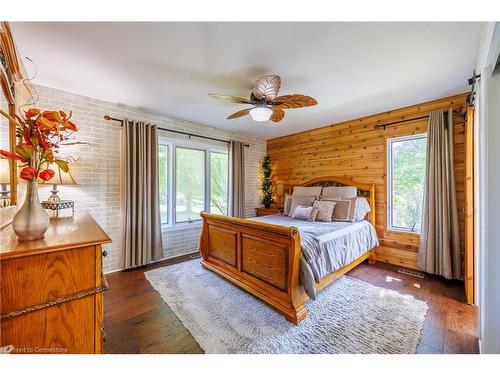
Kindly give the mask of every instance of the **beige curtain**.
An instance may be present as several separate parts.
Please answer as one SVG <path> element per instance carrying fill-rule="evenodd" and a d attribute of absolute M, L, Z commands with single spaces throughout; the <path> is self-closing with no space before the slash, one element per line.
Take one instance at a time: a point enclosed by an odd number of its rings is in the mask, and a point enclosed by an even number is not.
<path fill-rule="evenodd" d="M 240 218 L 244 217 L 244 207 L 245 193 L 244 188 L 245 182 L 244 163 L 244 144 L 232 140 L 229 146 L 230 150 L 231 176 L 231 216 Z"/>
<path fill-rule="evenodd" d="M 454 173 L 454 156 L 453 147 L 454 143 L 452 109 L 448 111 L 438 110 L 430 113 L 427 135 L 427 154 L 426 183 L 424 191 L 424 199 L 423 216 L 418 258 L 418 265 L 428 273 L 441 275 L 449 279 L 454 278 L 458 279 L 462 278 L 461 254 Z"/>
<path fill-rule="evenodd" d="M 158 170 L 158 138 L 156 125 L 124 120 L 124 217 L 124 263 L 125 269 L 147 264 L 163 257 L 163 250 L 161 234 L 161 223 L 159 207 Z"/>

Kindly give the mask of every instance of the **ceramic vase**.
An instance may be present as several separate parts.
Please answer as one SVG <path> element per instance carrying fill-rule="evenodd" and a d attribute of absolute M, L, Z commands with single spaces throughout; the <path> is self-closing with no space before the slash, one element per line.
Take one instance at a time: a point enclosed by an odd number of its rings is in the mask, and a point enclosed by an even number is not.
<path fill-rule="evenodd" d="M 49 225 L 49 215 L 40 203 L 38 193 L 38 183 L 35 181 L 29 181 L 27 184 L 27 188 L 24 202 L 22 206 L 13 218 L 12 225 L 13 229 L 17 236 L 19 241 L 28 241 L 37 239 L 43 237 Z"/>

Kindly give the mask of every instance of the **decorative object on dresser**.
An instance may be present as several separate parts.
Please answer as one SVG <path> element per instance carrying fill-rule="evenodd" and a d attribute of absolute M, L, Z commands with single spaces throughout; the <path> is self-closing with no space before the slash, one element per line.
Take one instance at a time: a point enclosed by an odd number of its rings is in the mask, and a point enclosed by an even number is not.
<path fill-rule="evenodd" d="M 47 200 L 42 202 L 42 206 L 46 209 L 51 210 L 53 214 L 58 217 L 60 213 L 60 210 L 67 209 L 71 209 L 71 214 L 74 215 L 74 202 L 71 200 L 61 200 L 58 194 L 58 185 L 78 185 L 69 171 L 66 173 L 62 172 L 60 168 L 58 168 L 54 178 L 50 181 L 52 184 L 51 196 Z"/>
<path fill-rule="evenodd" d="M 47 210 L 51 210 L 52 216 L 59 217 L 60 217 L 60 211 L 66 209 L 71 210 L 71 216 L 74 216 L 74 201 L 70 200 L 61 200 L 56 202 L 44 201 L 42 203 L 42 207 L 46 209 Z"/>
<path fill-rule="evenodd" d="M 50 181 L 53 186 L 51 192 L 51 196 L 46 201 L 52 203 L 62 201 L 58 195 L 58 188 L 57 190 L 58 185 L 66 185 L 64 186 L 73 185 L 78 185 L 69 171 L 66 173 L 61 173 L 61 169 L 58 167 L 57 171 L 53 179 Z"/>
<path fill-rule="evenodd" d="M 272 188 L 272 177 L 271 160 L 269 156 L 265 156 L 263 160 L 261 165 L 263 178 L 262 179 L 262 191 L 263 195 L 262 202 L 265 208 L 270 208 L 274 202 Z"/>
<path fill-rule="evenodd" d="M 301 268 L 301 240 L 298 228 L 294 226 L 289 227 L 202 212 L 203 223 L 200 244 L 200 248 L 203 259 L 202 266 L 209 270 L 213 271 L 270 305 L 292 323 L 297 324 L 306 317 L 307 311 L 304 304 L 309 298 L 299 277 Z M 376 210 L 375 199 L 375 186 L 337 177 L 324 177 L 307 181 L 299 185 L 306 187 L 316 187 L 319 195 L 323 186 L 357 186 L 359 195 L 368 197 L 372 210 L 366 218 L 375 227 Z M 327 275 L 314 286 L 315 291 L 319 291 L 366 259 L 374 260 L 375 249 L 372 248 L 345 266 Z M 312 189 L 296 189 L 309 191 Z"/>
<path fill-rule="evenodd" d="M 9 160 L 7 159 L 0 158 L 0 208 L 6 207 L 10 205 L 10 193 L 9 189 L 10 181 L 10 177 Z"/>
<path fill-rule="evenodd" d="M 36 180 L 35 181 L 26 181 L 26 192 L 24 202 L 13 218 L 12 225 L 13 229 L 17 236 L 19 241 L 29 241 L 41 238 L 43 237 L 49 225 L 49 216 L 40 203 L 38 192 L 38 184 Z"/>
<path fill-rule="evenodd" d="M 38 180 L 49 181 L 54 177 L 55 173 L 49 166 L 54 163 L 65 172 L 69 172 L 69 164 L 58 156 L 60 146 L 71 145 L 84 142 L 74 142 L 72 134 L 77 131 L 76 125 L 70 120 L 71 116 L 61 111 L 41 111 L 33 107 L 20 116 L 13 117 L 0 109 L 0 114 L 16 125 L 16 133 L 20 135 L 20 140 L 13 153 L 0 149 L 0 155 L 4 157 L 21 163 L 20 178 L 27 181 L 27 190 L 24 203 L 14 217 L 12 226 L 20 241 L 28 241 L 43 237 L 49 225 L 49 216 L 40 203 L 38 195 Z"/>
<path fill-rule="evenodd" d="M 256 208 L 256 216 L 263 216 L 279 214 L 282 212 L 282 209 L 278 207 L 272 207 L 268 208 L 262 207 L 258 207 L 260 208 Z"/>
<path fill-rule="evenodd" d="M 11 226 L 7 226 L 0 231 L 0 266 L 2 270 L 0 277 L 1 292 L 0 321 L 0 346 L 13 345 L 15 353 L 102 353 L 103 293 L 107 286 L 102 270 L 102 256 L 107 255 L 102 250 L 101 245 L 112 241 L 88 213 L 79 213 L 73 218 L 52 218 L 44 239 L 27 242 L 18 242 Z"/>

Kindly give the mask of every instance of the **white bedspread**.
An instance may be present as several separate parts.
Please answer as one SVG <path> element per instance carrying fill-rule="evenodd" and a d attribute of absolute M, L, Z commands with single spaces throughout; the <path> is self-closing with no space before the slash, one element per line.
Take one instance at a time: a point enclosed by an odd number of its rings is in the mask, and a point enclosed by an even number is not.
<path fill-rule="evenodd" d="M 310 298 L 315 299 L 316 295 L 314 286 L 325 276 L 349 264 L 362 255 L 379 244 L 376 232 L 372 224 L 367 221 L 362 221 L 353 223 L 345 222 L 312 222 L 294 219 L 284 215 L 272 215 L 248 219 L 261 222 L 289 227 L 294 226 L 298 228 L 300 234 L 302 254 L 301 259 L 301 281 Z"/>

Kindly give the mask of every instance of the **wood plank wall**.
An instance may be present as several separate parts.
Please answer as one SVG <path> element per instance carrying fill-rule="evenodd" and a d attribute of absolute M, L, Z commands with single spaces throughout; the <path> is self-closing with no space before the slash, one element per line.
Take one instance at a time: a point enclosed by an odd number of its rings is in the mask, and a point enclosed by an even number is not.
<path fill-rule="evenodd" d="M 431 110 L 453 108 L 462 112 L 454 115 L 455 155 L 455 174 L 460 226 L 460 236 L 463 250 L 464 232 L 464 188 L 465 180 L 464 161 L 465 157 L 464 116 L 466 105 L 466 93 L 390 111 L 291 135 L 267 140 L 267 149 L 272 161 L 273 177 L 275 184 L 297 184 L 316 177 L 333 176 L 348 178 L 359 182 L 376 184 L 376 228 L 381 243 L 375 252 L 378 260 L 411 268 L 418 269 L 416 264 L 419 234 L 387 231 L 386 156 L 387 138 L 421 133 L 427 131 L 427 119 L 398 124 L 390 127 L 375 129 L 375 125 L 428 115 Z"/>

